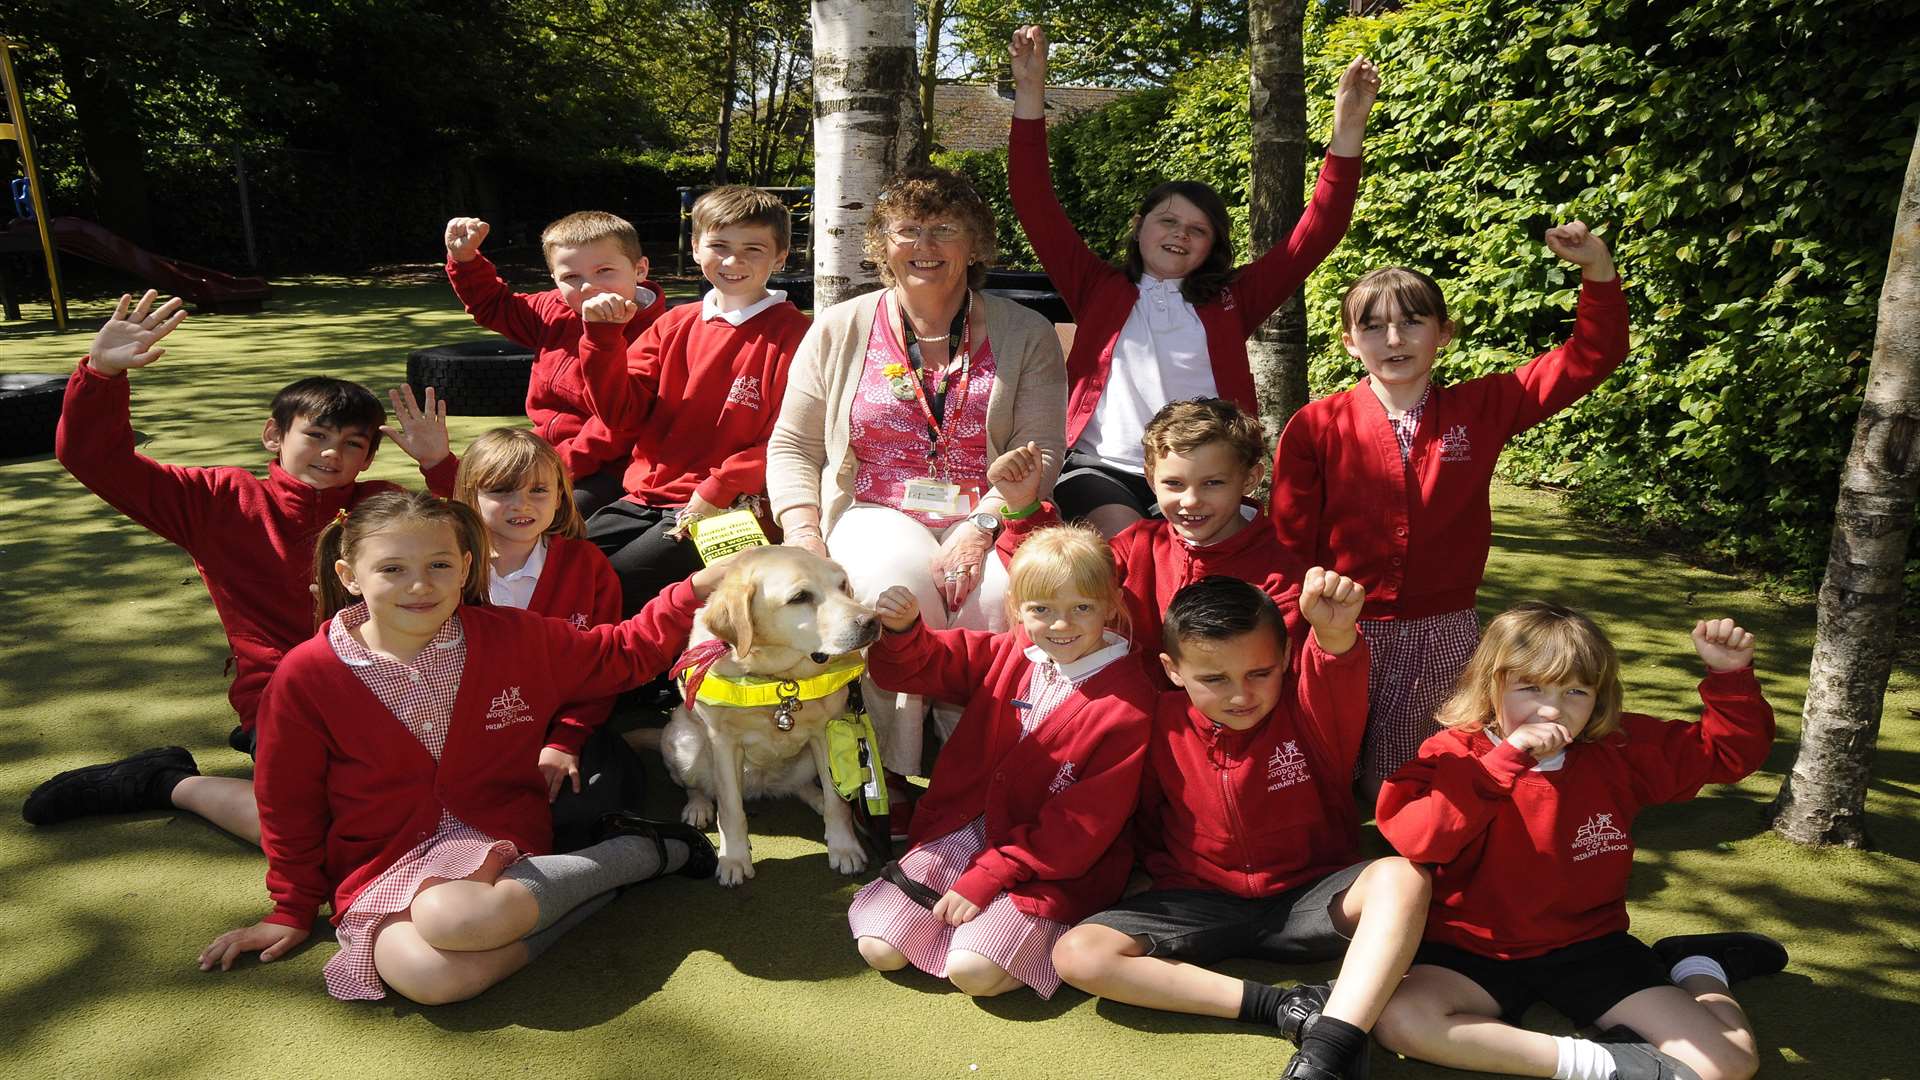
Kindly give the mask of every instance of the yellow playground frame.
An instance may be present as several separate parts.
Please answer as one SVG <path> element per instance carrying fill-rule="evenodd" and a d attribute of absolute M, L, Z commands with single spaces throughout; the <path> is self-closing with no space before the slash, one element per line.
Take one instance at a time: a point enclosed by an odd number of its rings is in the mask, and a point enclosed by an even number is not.
<path fill-rule="evenodd" d="M 0 123 L 0 142 L 10 141 L 17 144 L 23 161 L 41 246 L 50 282 L 52 307 L 56 328 L 63 331 L 67 328 L 67 310 L 61 287 L 57 254 L 52 237 L 42 187 L 36 165 L 24 102 L 11 59 L 11 51 L 15 46 L 12 40 L 0 35 L 0 83 L 4 83 L 9 122 Z"/>

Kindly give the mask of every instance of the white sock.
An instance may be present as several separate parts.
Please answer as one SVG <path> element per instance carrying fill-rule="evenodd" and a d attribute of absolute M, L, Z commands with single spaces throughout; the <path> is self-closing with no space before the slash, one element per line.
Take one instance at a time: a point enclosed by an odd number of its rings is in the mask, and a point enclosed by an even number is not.
<path fill-rule="evenodd" d="M 1554 1036 L 1558 1060 L 1552 1080 L 1614 1080 L 1616 1072 L 1613 1057 L 1600 1045 L 1592 1041 L 1573 1037 Z"/>
<path fill-rule="evenodd" d="M 1707 956 L 1693 955 L 1684 958 L 1674 964 L 1670 972 L 1670 980 L 1678 986 L 1683 979 L 1697 975 L 1707 975 L 1717 980 L 1724 986 L 1730 986 L 1730 981 L 1722 965 Z"/>

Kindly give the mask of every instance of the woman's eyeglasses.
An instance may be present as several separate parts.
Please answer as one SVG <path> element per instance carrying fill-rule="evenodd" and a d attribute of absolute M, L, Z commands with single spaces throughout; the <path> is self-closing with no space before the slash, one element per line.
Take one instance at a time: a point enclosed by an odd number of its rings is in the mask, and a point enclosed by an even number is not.
<path fill-rule="evenodd" d="M 928 227 L 908 224 L 894 226 L 888 229 L 888 235 L 895 241 L 903 245 L 912 245 L 924 239 L 936 245 L 945 245 L 955 242 L 965 234 L 965 229 L 951 224 L 943 223 Z"/>

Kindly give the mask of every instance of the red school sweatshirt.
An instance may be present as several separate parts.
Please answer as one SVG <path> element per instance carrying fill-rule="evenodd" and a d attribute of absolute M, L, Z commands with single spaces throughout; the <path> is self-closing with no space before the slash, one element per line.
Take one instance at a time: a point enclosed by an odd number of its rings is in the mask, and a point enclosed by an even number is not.
<path fill-rule="evenodd" d="M 548 538 L 548 554 L 527 609 L 534 614 L 561 619 L 578 629 L 619 623 L 623 595 L 619 580 L 606 556 L 591 541 L 554 536 Z M 546 745 L 577 756 L 591 733 L 605 722 L 615 702 L 612 696 L 567 704 L 554 718 Z"/>
<path fill-rule="evenodd" d="M 1195 546 L 1182 539 L 1164 518 L 1144 518 L 1125 529 L 1111 541 L 1121 588 L 1127 596 L 1131 635 L 1149 676 L 1161 691 L 1174 689 L 1157 657 L 1163 649 L 1163 616 L 1178 590 L 1211 574 L 1232 577 L 1257 585 L 1275 601 L 1289 630 L 1290 655 L 1297 658 L 1308 630 L 1298 611 L 1298 597 L 1305 570 L 1289 550 L 1280 546 L 1264 513 L 1247 504 L 1253 515 L 1237 534 L 1207 546 Z M 1060 522 L 1055 506 L 1047 503 L 1027 518 L 1008 522 L 997 547 L 1008 561 L 1021 543 L 1037 530 Z"/>
<path fill-rule="evenodd" d="M 552 717 L 565 701 L 609 695 L 643 683 L 663 671 L 684 646 L 699 604 L 687 582 L 678 582 L 625 622 L 583 630 L 515 608 L 462 606 L 458 609 L 468 652 L 442 757 L 437 761 L 331 648 L 325 628 L 288 653 L 269 687 L 261 711 L 259 751 L 254 782 L 274 911 L 265 921 L 303 928 L 311 925 L 321 904 L 331 901 L 334 922 L 383 871 L 435 831 L 443 810 L 491 838 L 511 841 L 527 855 L 551 850 L 551 812 L 537 758 Z"/>
<path fill-rule="evenodd" d="M 1628 306 L 1617 280 L 1583 283 L 1574 330 L 1567 342 L 1510 372 L 1481 377 L 1451 386 L 1433 384 L 1405 465 L 1385 409 L 1366 381 L 1302 407 L 1286 425 L 1277 448 L 1269 516 L 1279 540 L 1304 565 L 1323 565 L 1355 579 L 1368 590 L 1364 618 L 1409 619 L 1474 608 L 1491 542 L 1490 485 L 1499 453 L 1514 436 L 1565 408 L 1603 382 L 1628 355 Z"/>
<path fill-rule="evenodd" d="M 1061 207 L 1051 184 L 1045 120 L 1014 118 L 1009 133 L 1008 183 L 1015 211 L 1042 266 L 1074 316 L 1078 329 L 1067 359 L 1068 393 L 1066 444 L 1072 447 L 1088 424 L 1111 373 L 1114 346 L 1138 298 L 1138 285 L 1088 248 Z M 1252 416 L 1261 414 L 1244 342 L 1295 291 L 1344 236 L 1352 215 L 1362 169 L 1362 158 L 1327 154 L 1311 199 L 1286 242 L 1275 245 L 1258 259 L 1237 269 L 1232 284 L 1214 300 L 1195 307 L 1205 332 L 1217 396 L 1233 401 Z"/>
<path fill-rule="evenodd" d="M 766 443 L 777 420 L 793 356 L 811 320 L 790 302 L 782 300 L 735 327 L 722 318 L 702 320 L 702 304 L 686 304 L 672 310 L 629 347 L 623 346 L 609 324 L 589 325 L 584 356 L 589 403 L 600 422 L 632 450 L 624 479 L 628 501 L 654 507 L 685 505 L 694 494 L 725 510 L 739 495 L 765 492 Z"/>
<path fill-rule="evenodd" d="M 959 723 L 937 759 L 928 790 L 915 805 L 909 841 L 917 848 L 985 816 L 986 846 L 952 888 L 981 908 L 1005 891 L 1023 913 L 1071 924 L 1117 901 L 1124 890 L 1133 856 L 1124 834 L 1137 797 L 1154 692 L 1131 653 L 1095 673 L 1023 739 L 1016 703 L 1027 690 L 1033 665 L 1023 652 L 1030 643 L 1020 630 L 996 634 L 964 630 L 931 631 L 918 622 L 905 633 L 886 632 L 869 652 L 869 673 L 881 689 L 968 702 Z"/>
<path fill-rule="evenodd" d="M 1271 897 L 1358 862 L 1359 817 L 1350 788 L 1366 722 L 1369 654 L 1363 638 L 1338 657 L 1327 654 L 1312 637 L 1302 651 L 1298 676 L 1286 682 L 1290 693 L 1262 723 L 1243 732 L 1215 724 L 1194 708 L 1184 691 L 1160 695 L 1136 821 L 1142 860 L 1157 889 L 1212 889 L 1247 898 Z"/>
<path fill-rule="evenodd" d="M 585 323 L 565 302 L 558 289 L 529 294 L 513 293 L 484 253 L 463 264 L 449 259 L 446 268 L 450 283 L 467 312 L 480 325 L 536 352 L 526 402 L 526 413 L 536 432 L 559 452 L 572 480 L 593 475 L 625 456 L 628 446 L 599 425 L 593 425 L 580 363 Z M 650 280 L 642 280 L 639 286 L 651 292 L 654 300 L 625 324 L 608 324 L 630 343 L 667 311 L 662 287 Z"/>
<path fill-rule="evenodd" d="M 1417 757 L 1388 779 L 1379 796 L 1376 820 L 1383 836 L 1409 860 L 1434 866 L 1426 939 L 1497 959 L 1523 959 L 1629 928 L 1626 894 L 1633 858 L 1631 827 L 1642 806 L 1691 799 L 1704 784 L 1738 781 L 1762 765 L 1774 738 L 1774 716 L 1750 668 L 1708 675 L 1698 686 L 1705 710 L 1699 724 L 1627 714 L 1622 729 L 1597 742 L 1571 744 L 1559 771 L 1535 772 L 1533 756 L 1507 742 L 1496 748 L 1484 732 L 1443 731 L 1424 742 Z"/>
<path fill-rule="evenodd" d="M 56 458 L 83 485 L 136 523 L 186 551 L 204 581 L 229 642 L 235 676 L 228 696 L 243 728 L 252 730 L 261 693 L 284 653 L 313 634 L 312 584 L 315 543 L 320 532 L 341 510 L 350 510 L 369 495 L 406 489 L 385 481 L 363 481 L 325 490 L 316 489 L 272 464 L 264 480 L 239 467 L 186 467 L 162 464 L 135 452 L 128 378 L 95 371 L 84 358 L 67 384 L 55 445 Z M 455 454 L 422 475 L 434 494 L 450 495 L 458 463 Z"/>

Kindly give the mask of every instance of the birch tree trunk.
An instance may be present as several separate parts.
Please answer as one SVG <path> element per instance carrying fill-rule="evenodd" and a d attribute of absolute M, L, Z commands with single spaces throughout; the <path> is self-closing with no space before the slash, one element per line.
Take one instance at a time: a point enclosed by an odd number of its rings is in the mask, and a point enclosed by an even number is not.
<path fill-rule="evenodd" d="M 1896 624 L 1920 478 L 1920 140 L 1917 136 L 1901 194 L 1880 305 L 1866 392 L 1842 475 L 1828 566 L 1818 598 L 1817 630 L 1798 756 L 1774 803 L 1774 830 L 1803 844 L 1866 846 L 1865 798 L 1894 651 Z"/>
<path fill-rule="evenodd" d="M 1251 260 L 1287 238 L 1301 212 L 1307 135 L 1302 30 L 1304 14 L 1303 0 L 1249 0 L 1251 160 L 1250 203 Z M 1269 442 L 1276 440 L 1287 419 L 1307 401 L 1307 343 L 1305 309 L 1300 295 L 1293 296 L 1249 340 L 1248 351 Z"/>
<path fill-rule="evenodd" d="M 927 158 L 919 114 L 918 73 L 915 52 L 916 13 L 913 0 L 812 0 L 815 174 L 815 291 L 817 311 L 880 286 L 874 267 L 864 261 L 863 238 L 874 198 L 898 168 Z"/>

